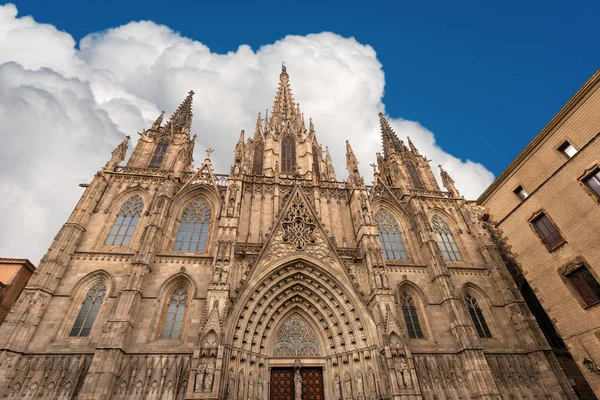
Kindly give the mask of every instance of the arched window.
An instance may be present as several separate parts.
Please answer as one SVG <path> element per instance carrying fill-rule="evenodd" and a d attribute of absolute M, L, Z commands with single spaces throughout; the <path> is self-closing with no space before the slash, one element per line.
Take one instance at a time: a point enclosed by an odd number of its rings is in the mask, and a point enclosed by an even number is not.
<path fill-rule="evenodd" d="M 166 312 L 161 335 L 161 338 L 179 338 L 184 319 L 188 293 L 185 287 L 177 287 L 171 294 L 168 301 Z"/>
<path fill-rule="evenodd" d="M 405 290 L 401 292 L 400 298 L 400 302 L 409 337 L 412 338 L 422 338 L 424 337 L 419 320 L 417 310 L 412 296 Z"/>
<path fill-rule="evenodd" d="M 385 210 L 379 210 L 375 216 L 375 222 L 378 230 L 380 241 L 384 254 L 387 259 L 406 260 L 408 259 L 407 253 L 404 246 L 398 224 L 394 218 Z"/>
<path fill-rule="evenodd" d="M 108 237 L 105 243 L 106 246 L 128 246 L 144 207 L 143 199 L 138 195 L 133 195 L 122 205 Z"/>
<path fill-rule="evenodd" d="M 321 154 L 317 147 L 315 147 L 317 146 L 313 147 L 313 173 L 314 173 L 318 180 L 320 180 L 321 176 L 320 169 L 320 164 Z"/>
<path fill-rule="evenodd" d="M 187 206 L 183 213 L 176 238 L 173 251 L 196 252 L 204 252 L 210 227 L 211 208 L 207 201 L 203 198 L 199 198 Z"/>
<path fill-rule="evenodd" d="M 281 149 L 282 147 L 281 156 L 281 172 L 285 174 L 291 174 L 295 172 L 296 166 L 296 142 L 291 136 L 287 135 L 282 140 Z"/>
<path fill-rule="evenodd" d="M 406 159 L 404 163 L 406 167 L 414 188 L 418 189 L 422 189 L 425 187 L 424 186 L 418 171 L 413 161 Z"/>
<path fill-rule="evenodd" d="M 480 338 L 492 338 L 492 335 L 489 329 L 480 307 L 476 298 L 474 298 L 469 292 L 465 296 L 465 302 L 471 318 L 474 324 L 478 334 Z"/>
<path fill-rule="evenodd" d="M 106 294 L 106 286 L 102 283 L 98 283 L 89 290 L 80 310 L 69 336 L 74 337 L 88 337 L 99 310 L 104 297 Z"/>
<path fill-rule="evenodd" d="M 462 261 L 462 258 L 454 239 L 451 231 L 448 225 L 440 216 L 437 215 L 432 218 L 432 223 L 433 227 L 438 239 L 438 243 L 443 254 L 445 259 L 448 261 Z"/>
<path fill-rule="evenodd" d="M 263 141 L 261 141 L 256 144 L 254 149 L 253 164 L 252 174 L 255 175 L 262 175 L 263 173 L 263 167 L 264 149 L 264 145 Z"/>
<path fill-rule="evenodd" d="M 312 328 L 298 313 L 294 313 L 280 328 L 276 336 L 273 355 L 276 356 L 294 357 L 301 356 L 319 356 L 319 351 L 315 332 Z"/>
<path fill-rule="evenodd" d="M 163 159 L 169 145 L 169 137 L 162 137 L 158 142 L 156 147 L 152 158 L 149 165 L 149 168 L 160 168 Z"/>

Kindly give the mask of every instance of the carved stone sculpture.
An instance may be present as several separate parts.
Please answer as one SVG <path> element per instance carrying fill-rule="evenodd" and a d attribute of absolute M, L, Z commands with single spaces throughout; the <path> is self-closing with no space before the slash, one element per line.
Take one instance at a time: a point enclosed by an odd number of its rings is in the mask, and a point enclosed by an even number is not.
<path fill-rule="evenodd" d="M 344 377 L 344 398 L 352 398 L 352 380 L 350 375 L 347 370 L 346 372 L 345 370 Z"/>
<path fill-rule="evenodd" d="M 195 384 L 194 391 L 201 391 L 203 387 L 203 384 L 205 376 L 206 364 L 203 362 L 198 365 L 198 366 L 196 370 L 196 379 Z"/>
<path fill-rule="evenodd" d="M 333 384 L 334 400 L 341 400 L 341 383 L 340 378 L 337 372 L 334 375 Z"/>
<path fill-rule="evenodd" d="M 206 370 L 206 374 L 204 378 L 204 391 L 212 391 L 212 389 L 214 377 L 215 368 L 213 363 L 211 362 L 208 366 Z"/>
<path fill-rule="evenodd" d="M 404 385 L 408 388 L 412 387 L 409 368 L 404 358 L 401 358 L 399 363 L 400 365 L 400 370 L 402 377 Z"/>
<path fill-rule="evenodd" d="M 302 379 L 299 368 L 298 367 L 295 371 L 294 380 L 295 400 L 301 400 L 302 398 Z"/>

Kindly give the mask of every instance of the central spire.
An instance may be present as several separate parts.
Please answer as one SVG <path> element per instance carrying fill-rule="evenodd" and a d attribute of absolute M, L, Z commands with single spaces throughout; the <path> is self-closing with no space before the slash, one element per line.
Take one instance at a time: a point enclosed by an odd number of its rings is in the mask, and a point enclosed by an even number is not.
<path fill-rule="evenodd" d="M 399 139 L 394 131 L 385 118 L 381 111 L 379 114 L 383 147 L 384 157 L 387 157 L 393 153 L 401 153 L 407 150 L 405 144 Z"/>
<path fill-rule="evenodd" d="M 188 94 L 188 95 L 171 117 L 166 127 L 175 131 L 181 132 L 189 134 L 191 129 L 192 115 L 192 102 L 194 93 L 192 89 Z"/>
<path fill-rule="evenodd" d="M 284 62 L 282 64 L 282 69 L 280 75 L 280 79 L 278 88 L 273 107 L 271 119 L 271 124 L 280 124 L 291 117 L 295 116 L 296 112 L 291 89 L 289 82 L 289 76 Z"/>

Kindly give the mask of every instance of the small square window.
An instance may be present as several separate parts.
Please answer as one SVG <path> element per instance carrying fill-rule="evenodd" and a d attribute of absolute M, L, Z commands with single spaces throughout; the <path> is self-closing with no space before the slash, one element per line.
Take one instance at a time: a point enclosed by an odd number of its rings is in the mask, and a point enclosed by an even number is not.
<path fill-rule="evenodd" d="M 586 306 L 590 306 L 600 302 L 600 285 L 596 279 L 584 264 L 566 276 L 576 290 Z"/>
<path fill-rule="evenodd" d="M 531 222 L 536 231 L 548 249 L 551 251 L 562 245 L 565 241 L 561 234 L 556 227 L 553 222 L 549 219 L 545 213 L 541 213 L 541 214 L 534 218 Z"/>
<path fill-rule="evenodd" d="M 558 151 L 562 152 L 566 157 L 571 158 L 578 152 L 576 148 L 567 141 L 565 141 L 560 147 L 559 145 Z"/>
<path fill-rule="evenodd" d="M 596 168 L 593 172 L 584 179 L 583 180 L 584 182 L 592 192 L 594 192 L 596 196 L 600 198 L 600 168 Z"/>
<path fill-rule="evenodd" d="M 513 192 L 514 192 L 516 196 L 522 200 L 524 200 L 528 197 L 528 193 L 524 190 L 522 186 L 518 186 Z"/>

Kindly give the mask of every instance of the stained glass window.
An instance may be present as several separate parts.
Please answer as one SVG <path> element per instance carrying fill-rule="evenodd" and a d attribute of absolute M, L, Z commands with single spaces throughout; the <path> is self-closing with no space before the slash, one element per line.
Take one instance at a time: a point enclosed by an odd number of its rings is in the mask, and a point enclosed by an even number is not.
<path fill-rule="evenodd" d="M 88 337 L 99 310 L 104 297 L 106 294 L 106 286 L 102 283 L 98 283 L 89 290 L 83 303 L 69 336 L 74 337 Z"/>
<path fill-rule="evenodd" d="M 422 180 L 416 167 L 413 161 L 406 159 L 405 161 L 405 165 L 407 169 L 408 175 L 409 175 L 412 182 L 414 188 L 419 189 L 425 188 L 424 187 Z"/>
<path fill-rule="evenodd" d="M 400 298 L 400 302 L 409 337 L 412 338 L 423 338 L 424 336 L 422 331 L 414 301 L 411 295 L 406 291 L 402 291 Z"/>
<path fill-rule="evenodd" d="M 149 165 L 149 168 L 160 168 L 163 159 L 169 145 L 169 138 L 163 137 L 158 142 L 156 147 L 152 158 Z"/>
<path fill-rule="evenodd" d="M 298 356 L 319 356 L 318 346 L 316 342 L 316 334 L 310 325 L 298 314 L 294 313 L 280 328 L 276 336 L 273 356 L 293 357 Z"/>
<path fill-rule="evenodd" d="M 292 137 L 288 135 L 282 139 L 281 163 L 282 173 L 287 174 L 291 174 L 295 172 L 296 166 L 296 145 L 295 141 Z"/>
<path fill-rule="evenodd" d="M 123 204 L 110 232 L 105 244 L 107 246 L 128 246 L 144 207 L 143 199 L 138 195 L 134 195 Z"/>
<path fill-rule="evenodd" d="M 183 213 L 176 238 L 173 250 L 187 252 L 204 252 L 210 227 L 211 208 L 207 201 L 203 198 L 199 198 L 186 207 Z"/>
<path fill-rule="evenodd" d="M 320 151 L 316 148 L 318 147 L 313 147 L 313 171 L 318 180 L 321 176 L 320 171 L 320 158 L 321 160 Z"/>
<path fill-rule="evenodd" d="M 263 169 L 264 147 L 264 143 L 261 141 L 256 144 L 256 145 L 254 149 L 253 162 L 253 167 L 252 171 L 253 175 L 262 175 L 263 173 Z"/>
<path fill-rule="evenodd" d="M 435 215 L 432 219 L 433 228 L 437 236 L 439 246 L 444 256 L 447 261 L 462 261 L 462 258 L 454 239 L 451 231 L 447 223 L 439 216 Z"/>
<path fill-rule="evenodd" d="M 161 335 L 162 338 L 179 338 L 185 314 L 187 298 L 187 291 L 184 287 L 180 287 L 174 290 L 169 299 L 165 318 Z"/>
<path fill-rule="evenodd" d="M 394 218 L 385 210 L 379 210 L 375 216 L 375 222 L 378 230 L 380 241 L 384 254 L 387 259 L 406 260 L 408 259 L 407 253 L 404 245 L 398 224 Z"/>
<path fill-rule="evenodd" d="M 492 338 L 492 336 L 477 300 L 468 292 L 465 296 L 465 302 L 471 318 L 474 324 L 478 334 L 480 338 Z"/>

